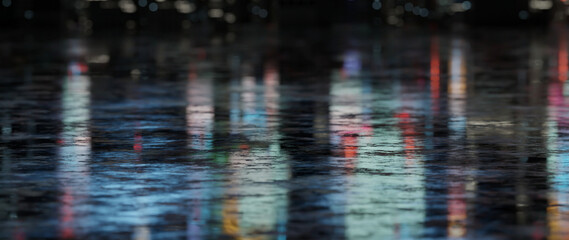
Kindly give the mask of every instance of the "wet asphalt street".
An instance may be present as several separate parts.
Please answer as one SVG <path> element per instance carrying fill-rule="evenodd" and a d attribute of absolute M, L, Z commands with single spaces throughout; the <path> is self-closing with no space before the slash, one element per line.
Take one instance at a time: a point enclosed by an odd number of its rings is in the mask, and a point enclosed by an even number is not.
<path fill-rule="evenodd" d="M 78 38 L 11 38 L 0 40 L 0 157 L 0 239 L 447 239 L 565 239 L 569 237 L 569 72 L 568 35 L 566 26 L 554 26 L 547 30 L 518 29 L 449 31 L 451 30 L 339 28 L 300 31 L 248 30 L 212 36 L 194 32 L 182 35 L 98 36 Z"/>

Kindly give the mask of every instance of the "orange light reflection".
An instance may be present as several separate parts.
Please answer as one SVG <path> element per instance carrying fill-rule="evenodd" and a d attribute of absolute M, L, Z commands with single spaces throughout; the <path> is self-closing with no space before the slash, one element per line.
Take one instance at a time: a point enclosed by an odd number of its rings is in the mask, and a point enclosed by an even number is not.
<path fill-rule="evenodd" d="M 438 39 L 437 37 L 433 37 L 431 42 L 430 59 L 430 71 L 431 93 L 431 98 L 434 99 L 438 99 L 440 95 L 440 67 L 439 44 Z"/>

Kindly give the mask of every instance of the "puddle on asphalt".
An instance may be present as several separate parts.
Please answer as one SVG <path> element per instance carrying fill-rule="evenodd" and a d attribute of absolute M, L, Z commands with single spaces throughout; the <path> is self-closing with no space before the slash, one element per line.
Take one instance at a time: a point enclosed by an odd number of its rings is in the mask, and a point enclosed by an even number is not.
<path fill-rule="evenodd" d="M 569 215 L 569 129 L 567 72 L 568 68 L 567 36 L 558 30 L 545 34 L 528 31 L 507 31 L 490 34 L 473 33 L 431 33 L 395 30 L 378 33 L 341 34 L 336 32 L 322 34 L 320 41 L 271 34 L 241 35 L 234 42 L 188 37 L 119 37 L 112 39 L 61 40 L 48 43 L 1 42 L 5 46 L 31 51 L 4 51 L 5 59 L 25 59 L 0 65 L 0 124 L 1 130 L 0 239 L 54 238 L 67 239 L 106 238 L 131 239 L 316 239 L 507 238 L 558 239 L 568 237 Z"/>

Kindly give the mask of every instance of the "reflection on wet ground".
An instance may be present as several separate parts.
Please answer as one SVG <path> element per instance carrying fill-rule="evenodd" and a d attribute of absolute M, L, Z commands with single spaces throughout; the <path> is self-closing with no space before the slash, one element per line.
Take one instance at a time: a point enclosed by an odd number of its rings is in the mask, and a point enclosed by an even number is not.
<path fill-rule="evenodd" d="M 1 130 L 0 238 L 121 239 L 357 239 L 468 238 L 562 239 L 569 236 L 569 129 L 567 72 L 569 68 L 566 28 L 557 27 L 549 31 L 522 30 L 446 32 L 407 30 L 362 31 L 339 29 L 300 32 L 245 31 L 229 36 L 129 36 L 110 38 L 4 41 L 0 45 L 5 62 L 0 65 L 0 122 Z"/>

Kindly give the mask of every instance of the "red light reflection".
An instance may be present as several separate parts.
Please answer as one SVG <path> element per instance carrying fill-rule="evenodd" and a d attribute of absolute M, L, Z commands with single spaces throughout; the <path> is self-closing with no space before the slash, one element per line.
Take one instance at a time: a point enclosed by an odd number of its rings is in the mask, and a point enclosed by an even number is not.
<path fill-rule="evenodd" d="M 415 136 L 417 136 L 417 133 L 413 125 L 411 119 L 411 114 L 404 112 L 403 113 L 399 113 L 394 116 L 399 119 L 399 127 L 402 131 L 404 147 L 404 151 L 406 156 L 406 160 L 405 165 L 413 165 L 414 163 L 415 156 L 413 152 L 417 149 Z"/>
<path fill-rule="evenodd" d="M 140 132 L 135 132 L 134 138 L 134 142 L 133 149 L 136 151 L 134 152 L 140 153 L 142 150 L 142 136 Z"/>
<path fill-rule="evenodd" d="M 68 70 L 67 68 L 68 74 L 69 76 L 78 75 L 80 75 L 87 72 L 88 71 L 88 67 L 85 63 L 79 62 L 71 62 L 68 66 Z"/>
<path fill-rule="evenodd" d="M 74 200 L 71 189 L 65 186 L 64 190 L 64 194 L 62 200 L 63 205 L 61 209 L 61 222 L 62 226 L 60 230 L 60 235 L 62 239 L 70 239 L 74 238 L 74 234 L 72 226 L 74 219 L 74 213 L 72 205 Z"/>

